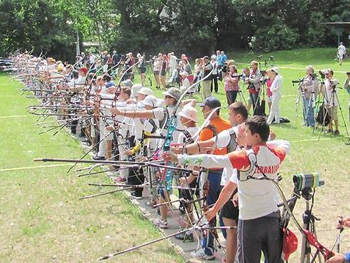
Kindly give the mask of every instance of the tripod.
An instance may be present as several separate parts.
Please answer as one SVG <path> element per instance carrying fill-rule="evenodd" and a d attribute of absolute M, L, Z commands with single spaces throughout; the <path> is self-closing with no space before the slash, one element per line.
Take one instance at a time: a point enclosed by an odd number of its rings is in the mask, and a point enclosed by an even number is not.
<path fill-rule="evenodd" d="M 321 220 L 313 215 L 312 210 L 314 202 L 314 194 L 315 192 L 311 189 L 313 188 L 304 188 L 301 193 L 302 197 L 306 200 L 306 207 L 302 217 L 303 217 L 303 229 L 304 229 L 311 232 L 317 237 L 316 232 L 315 221 Z M 316 251 L 312 258 L 310 257 L 312 256 L 311 252 L 311 248 L 310 244 L 304 234 L 302 237 L 301 254 L 301 256 L 300 263 L 309 263 L 316 262 L 316 259 L 318 259 L 318 262 L 321 263 L 321 258 L 319 252 L 320 251 Z M 310 204 L 310 199 L 311 201 L 311 207 Z"/>
<path fill-rule="evenodd" d="M 247 103 L 243 93 L 241 89 L 237 92 L 237 98 L 239 95 L 240 99 L 239 100 L 245 104 L 243 105 L 247 105 Z M 349 108 L 350 110 L 350 105 Z"/>
<path fill-rule="evenodd" d="M 333 114 L 329 114 L 334 112 L 331 111 L 338 109 L 335 107 L 338 107 L 340 112 L 345 129 L 347 135 L 349 138 L 349 133 L 345 119 L 339 100 L 336 90 L 336 84 L 332 84 L 334 83 L 331 80 L 332 87 L 330 88 L 332 88 L 330 96 L 327 94 L 327 90 L 325 90 L 325 99 L 327 103 L 330 107 L 328 108 L 326 108 L 327 114 L 331 115 L 330 123 L 332 120 Z M 338 120 L 334 120 L 336 126 L 336 130 L 338 130 Z M 338 134 L 340 133 L 336 134 L 334 135 L 340 135 Z"/>
<path fill-rule="evenodd" d="M 295 84 L 298 84 L 297 94 L 295 103 L 296 105 L 296 116 L 299 117 L 298 112 L 300 111 L 298 111 L 300 100 L 303 99 L 302 84 L 303 79 L 300 80 L 292 81 L 293 88 Z"/>

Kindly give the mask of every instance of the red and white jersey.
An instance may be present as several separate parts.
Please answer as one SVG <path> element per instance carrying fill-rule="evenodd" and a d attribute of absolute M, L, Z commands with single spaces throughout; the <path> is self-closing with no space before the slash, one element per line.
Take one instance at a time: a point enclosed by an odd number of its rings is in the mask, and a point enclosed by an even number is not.
<path fill-rule="evenodd" d="M 278 192 L 275 185 L 271 181 L 250 179 L 247 180 L 248 176 L 251 176 L 255 178 L 263 178 L 266 176 L 271 179 L 276 179 L 279 168 L 286 155 L 286 150 L 282 147 L 273 148 L 266 146 L 258 146 L 250 150 L 246 150 L 232 153 L 228 155 L 231 165 L 239 171 L 237 180 L 239 200 L 240 215 L 240 219 L 245 220 L 258 218 L 269 214 L 278 210 L 277 203 L 278 205 L 279 197 Z"/>
<path fill-rule="evenodd" d="M 264 177 L 263 172 L 268 178 L 275 179 L 281 163 L 285 158 L 290 146 L 288 142 L 284 141 L 278 143 L 267 146 L 263 145 L 254 147 L 250 150 L 236 151 L 223 156 L 217 155 L 196 155 L 190 156 L 182 155 L 178 155 L 179 163 L 189 163 L 208 168 L 217 167 L 221 167 L 230 169 L 235 168 L 239 170 L 237 178 L 231 178 L 232 181 L 238 184 L 239 205 L 240 212 L 238 217 L 243 220 L 255 219 L 267 215 L 279 210 L 277 206 L 279 198 L 278 192 L 274 183 L 268 180 L 261 180 L 247 179 L 247 175 L 257 178 Z"/>

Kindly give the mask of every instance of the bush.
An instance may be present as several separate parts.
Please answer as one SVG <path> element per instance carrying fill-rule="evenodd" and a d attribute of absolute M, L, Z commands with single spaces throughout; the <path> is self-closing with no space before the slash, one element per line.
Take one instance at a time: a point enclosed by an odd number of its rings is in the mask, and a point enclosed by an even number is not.
<path fill-rule="evenodd" d="M 283 50 L 292 49 L 295 45 L 297 39 L 298 39 L 299 35 L 296 31 L 281 23 L 277 23 L 268 28 L 262 28 L 257 30 L 252 38 L 250 43 L 251 47 L 254 51 L 258 51 L 269 52 L 277 50 Z"/>

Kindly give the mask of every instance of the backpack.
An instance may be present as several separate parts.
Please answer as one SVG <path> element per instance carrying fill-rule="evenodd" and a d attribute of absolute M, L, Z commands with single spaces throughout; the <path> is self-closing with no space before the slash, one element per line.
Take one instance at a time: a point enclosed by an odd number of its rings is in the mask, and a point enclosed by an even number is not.
<path fill-rule="evenodd" d="M 318 113 L 317 112 L 316 122 L 322 125 L 322 126 L 326 126 L 330 123 L 331 119 L 328 111 L 325 107 L 325 106 L 324 102 L 320 107 Z"/>

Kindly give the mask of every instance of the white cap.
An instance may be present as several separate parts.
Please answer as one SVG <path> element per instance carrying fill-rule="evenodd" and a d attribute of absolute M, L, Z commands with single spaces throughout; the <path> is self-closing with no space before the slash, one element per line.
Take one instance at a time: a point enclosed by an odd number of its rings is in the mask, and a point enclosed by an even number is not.
<path fill-rule="evenodd" d="M 277 74 L 279 74 L 279 69 L 276 67 L 272 67 L 271 70 Z"/>
<path fill-rule="evenodd" d="M 190 106 L 186 106 L 177 114 L 180 116 L 191 120 L 195 122 L 199 121 L 198 120 L 197 115 L 197 111 L 194 107 Z"/>
<path fill-rule="evenodd" d="M 158 102 L 156 97 L 152 96 L 153 95 L 148 95 L 145 99 L 140 102 L 146 106 L 156 107 Z"/>
<path fill-rule="evenodd" d="M 153 91 L 149 88 L 143 87 L 136 93 L 138 93 L 146 95 L 153 95 Z"/>
<path fill-rule="evenodd" d="M 212 55 L 211 58 L 211 59 L 215 59 L 216 61 L 217 57 L 216 55 Z"/>

